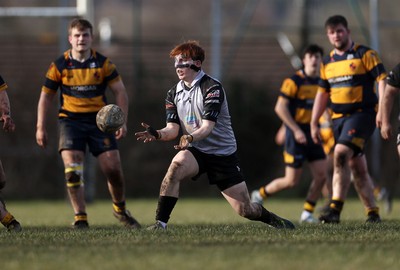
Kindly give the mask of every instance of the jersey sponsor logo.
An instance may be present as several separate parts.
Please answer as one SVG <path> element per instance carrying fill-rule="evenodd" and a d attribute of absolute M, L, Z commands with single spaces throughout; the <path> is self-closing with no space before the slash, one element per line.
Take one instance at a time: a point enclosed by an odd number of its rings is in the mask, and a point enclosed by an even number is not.
<path fill-rule="evenodd" d="M 97 89 L 98 88 L 94 85 L 91 85 L 87 86 L 71 86 L 70 89 L 76 91 L 93 91 Z"/>
<path fill-rule="evenodd" d="M 332 78 L 328 80 L 330 84 L 340 83 L 348 81 L 350 81 L 354 78 L 353 77 L 352 75 L 347 75 L 349 76 L 344 76 L 333 78 Z"/>
<path fill-rule="evenodd" d="M 190 114 L 192 115 L 187 115 L 185 118 L 185 122 L 190 125 L 191 125 L 195 124 L 196 120 L 196 118 L 194 114 Z"/>
<path fill-rule="evenodd" d="M 221 90 L 218 89 L 214 90 L 211 92 L 207 94 L 206 99 L 212 98 L 216 98 L 220 97 L 220 91 Z"/>
<path fill-rule="evenodd" d="M 96 62 L 91 62 L 89 66 L 89 68 L 96 68 L 97 67 Z"/>
<path fill-rule="evenodd" d="M 349 60 L 354 59 L 354 55 L 352 54 L 348 54 L 347 56 L 347 60 Z"/>

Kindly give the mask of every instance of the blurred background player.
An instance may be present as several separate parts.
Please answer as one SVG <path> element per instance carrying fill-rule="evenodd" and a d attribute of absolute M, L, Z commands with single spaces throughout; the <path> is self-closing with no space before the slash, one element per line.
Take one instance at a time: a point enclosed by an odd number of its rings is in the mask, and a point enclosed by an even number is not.
<path fill-rule="evenodd" d="M 5 132 L 13 132 L 15 129 L 15 125 L 11 117 L 10 104 L 7 92 L 8 86 L 0 75 L 0 110 L 1 116 L 0 123 L 2 127 Z M 11 213 L 7 211 L 6 207 L 5 202 L 1 195 L 1 191 L 4 187 L 6 183 L 6 179 L 5 174 L 2 163 L 0 160 L 0 220 L 3 225 L 10 231 L 21 231 L 21 227 L 20 224 L 14 217 Z"/>
<path fill-rule="evenodd" d="M 273 227 L 293 229 L 294 225 L 289 221 L 278 216 L 268 211 L 262 206 L 250 201 L 248 189 L 241 171 L 237 154 L 237 145 L 231 122 L 226 95 L 221 83 L 207 75 L 202 69 L 202 65 L 205 59 L 205 52 L 196 41 L 189 41 L 178 45 L 170 53 L 170 57 L 175 60 L 175 70 L 180 81 L 168 91 L 166 101 L 166 125 L 163 129 L 157 130 L 146 124 L 142 123 L 146 131 L 135 133 L 137 140 L 142 140 L 146 143 L 158 140 L 165 141 L 174 140 L 183 131 L 179 144 L 174 147 L 178 152 L 173 159 L 161 184 L 156 215 L 156 223 L 148 229 L 166 229 L 171 214 L 179 197 L 180 182 L 191 179 L 195 180 L 206 172 L 211 184 L 215 184 L 237 214 L 248 219 L 263 222 Z"/>
<path fill-rule="evenodd" d="M 320 119 L 320 131 L 321 141 L 327 160 L 327 179 L 325 183 L 321 192 L 323 197 L 326 201 L 325 205 L 320 208 L 320 212 L 323 212 L 330 207 L 329 206 L 330 199 L 332 195 L 332 185 L 333 163 L 333 150 L 335 144 L 330 111 L 331 110 L 327 109 Z M 284 145 L 286 135 L 285 130 L 286 129 L 284 124 L 282 124 L 276 133 L 275 138 L 275 143 L 280 146 Z M 258 195 L 257 190 L 252 192 L 254 192 L 254 196 L 253 201 L 257 201 Z M 380 196 L 381 193 L 378 191 L 379 194 L 376 196 Z M 257 202 L 262 203 L 260 199 Z"/>
<path fill-rule="evenodd" d="M 69 41 L 72 47 L 50 65 L 46 76 L 46 80 L 41 92 L 38 108 L 36 139 L 39 146 L 45 148 L 47 144 L 46 117 L 58 88 L 60 91 L 59 128 L 60 126 L 59 150 L 64 164 L 66 183 L 69 196 L 75 215 L 74 228 L 88 228 L 88 224 L 84 194 L 83 171 L 83 164 L 85 156 L 86 146 L 88 146 L 89 150 L 98 160 L 101 169 L 107 179 L 108 187 L 113 203 L 113 214 L 124 226 L 135 229 L 140 227 L 139 223 L 133 218 L 125 206 L 125 182 L 121 166 L 120 156 L 116 140 L 125 137 L 127 132 L 126 123 L 114 134 L 107 134 L 100 131 L 96 124 L 96 114 L 106 103 L 106 93 L 107 87 L 111 90 L 115 97 L 116 104 L 124 111 L 126 122 L 128 113 L 128 98 L 124 84 L 113 63 L 106 57 L 91 49 L 93 38 L 93 27 L 87 20 L 75 19 L 69 25 Z"/>
<path fill-rule="evenodd" d="M 386 85 L 384 95 L 382 101 L 382 124 L 380 132 L 383 139 L 389 140 L 393 133 L 392 126 L 390 121 L 390 117 L 393 107 L 393 103 L 397 94 L 400 92 L 400 63 L 388 74 L 386 81 Z M 394 191 L 389 192 L 388 190 L 384 189 L 385 193 L 382 196 L 386 203 L 386 207 L 389 212 L 392 208 L 392 195 Z M 397 136 L 397 148 L 398 154 L 400 157 L 400 128 L 399 126 Z"/>
<path fill-rule="evenodd" d="M 280 94 L 275 107 L 275 111 L 285 126 L 285 144 L 284 148 L 285 174 L 283 177 L 275 179 L 258 190 L 253 191 L 251 197 L 253 202 L 262 203 L 264 199 L 280 191 L 296 186 L 300 181 L 303 170 L 303 163 L 307 160 L 312 175 L 312 179 L 304 206 L 304 210 L 301 215 L 300 222 L 318 222 L 313 216 L 315 207 L 327 178 L 327 162 L 325 153 L 321 143 L 314 143 L 311 137 L 310 128 L 311 113 L 315 97 L 318 87 L 320 63 L 321 63 L 323 52 L 322 48 L 316 45 L 309 45 L 305 50 L 303 54 L 303 68 L 295 73 L 291 78 L 285 79 L 282 85 Z"/>
<path fill-rule="evenodd" d="M 321 78 L 313 109 L 311 124 L 311 131 L 314 142 L 318 142 L 320 138 L 320 132 L 318 124 L 320 117 L 325 110 L 329 100 L 329 105 L 332 110 L 332 120 L 336 144 L 334 151 L 334 170 L 332 184 L 332 196 L 328 211 L 320 216 L 320 221 L 324 223 L 339 223 L 341 211 L 348 192 L 351 181 L 351 171 L 353 174 L 353 182 L 366 210 L 367 216 L 367 222 L 380 222 L 379 209 L 376 204 L 373 191 L 374 187 L 368 171 L 367 163 L 364 152 L 364 147 L 374 131 L 376 126 L 380 127 L 380 108 L 378 108 L 378 116 L 375 110 L 378 104 L 378 100 L 375 90 L 375 80 L 379 86 L 379 97 L 383 95 L 386 74 L 385 69 L 376 51 L 352 41 L 346 18 L 340 15 L 336 15 L 327 19 L 325 26 L 328 39 L 334 48 L 323 60 L 320 74 Z"/>

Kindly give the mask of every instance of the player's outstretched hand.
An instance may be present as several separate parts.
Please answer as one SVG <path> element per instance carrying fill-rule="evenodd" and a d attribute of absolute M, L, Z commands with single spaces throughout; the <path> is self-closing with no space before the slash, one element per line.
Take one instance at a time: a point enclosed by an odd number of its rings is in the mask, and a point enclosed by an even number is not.
<path fill-rule="evenodd" d="M 191 135 L 182 135 L 180 139 L 179 145 L 175 145 L 174 148 L 178 150 L 184 150 L 188 148 L 190 144 L 193 140 L 193 136 Z"/>
<path fill-rule="evenodd" d="M 4 114 L 1 116 L 1 120 L 3 123 L 3 130 L 6 132 L 11 132 L 15 131 L 15 125 L 10 115 L 6 114 Z"/>
<path fill-rule="evenodd" d="M 141 123 L 141 125 L 147 130 L 140 132 L 136 132 L 135 135 L 137 140 L 141 140 L 145 143 L 154 141 L 161 138 L 159 137 L 161 137 L 159 132 L 155 129 L 149 125 L 145 123 Z"/>

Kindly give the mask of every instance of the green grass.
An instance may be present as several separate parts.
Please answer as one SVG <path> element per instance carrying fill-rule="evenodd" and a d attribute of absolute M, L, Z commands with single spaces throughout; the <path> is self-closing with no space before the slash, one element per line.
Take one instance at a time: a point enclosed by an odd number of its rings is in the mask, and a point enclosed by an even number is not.
<path fill-rule="evenodd" d="M 111 205 L 109 201 L 98 201 L 88 206 L 90 229 L 85 231 L 74 231 L 68 227 L 72 220 L 72 211 L 67 201 L 10 201 L 7 208 L 19 219 L 23 226 L 23 232 L 18 234 L 0 230 L 0 259 L 1 269 L 54 269 L 58 270 L 69 269 L 224 269 L 390 269 L 400 269 L 399 253 L 400 249 L 400 219 L 396 209 L 399 202 L 395 201 L 393 213 L 389 215 L 382 213 L 384 223 L 376 225 L 366 225 L 362 206 L 358 200 L 347 200 L 342 216 L 342 222 L 338 225 L 299 225 L 297 221 L 302 209 L 302 200 L 288 200 L 272 199 L 267 205 L 268 209 L 295 222 L 298 228 L 292 231 L 278 230 L 267 227 L 259 222 L 251 222 L 236 215 L 223 198 L 211 199 L 184 199 L 179 200 L 171 219 L 167 232 L 129 231 L 121 227 L 111 214 Z M 128 200 L 128 207 L 137 219 L 145 226 L 153 223 L 156 204 L 156 199 L 150 200 Z"/>

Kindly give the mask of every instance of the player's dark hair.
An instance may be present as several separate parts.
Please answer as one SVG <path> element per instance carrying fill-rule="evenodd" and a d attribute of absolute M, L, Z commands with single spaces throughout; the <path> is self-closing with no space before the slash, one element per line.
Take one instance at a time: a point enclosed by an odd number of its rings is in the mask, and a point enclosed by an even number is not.
<path fill-rule="evenodd" d="M 91 23 L 87 20 L 77 18 L 72 20 L 69 26 L 69 34 L 71 34 L 71 30 L 74 28 L 81 30 L 89 29 L 92 36 L 93 34 L 93 27 Z"/>
<path fill-rule="evenodd" d="M 198 41 L 190 40 L 186 42 L 178 45 L 173 48 L 170 53 L 170 57 L 173 58 L 179 55 L 181 55 L 186 58 L 190 58 L 194 60 L 199 60 L 202 64 L 205 59 L 205 52 L 203 48 L 201 48 Z"/>
<path fill-rule="evenodd" d="M 315 44 L 311 44 L 307 46 L 303 51 L 302 57 L 304 58 L 306 54 L 310 54 L 313 55 L 319 53 L 320 53 L 321 56 L 323 56 L 323 48 Z"/>
<path fill-rule="evenodd" d="M 335 15 L 328 18 L 325 23 L 325 29 L 329 27 L 335 27 L 339 25 L 343 25 L 347 30 L 348 26 L 348 23 L 345 17 L 341 15 Z"/>

